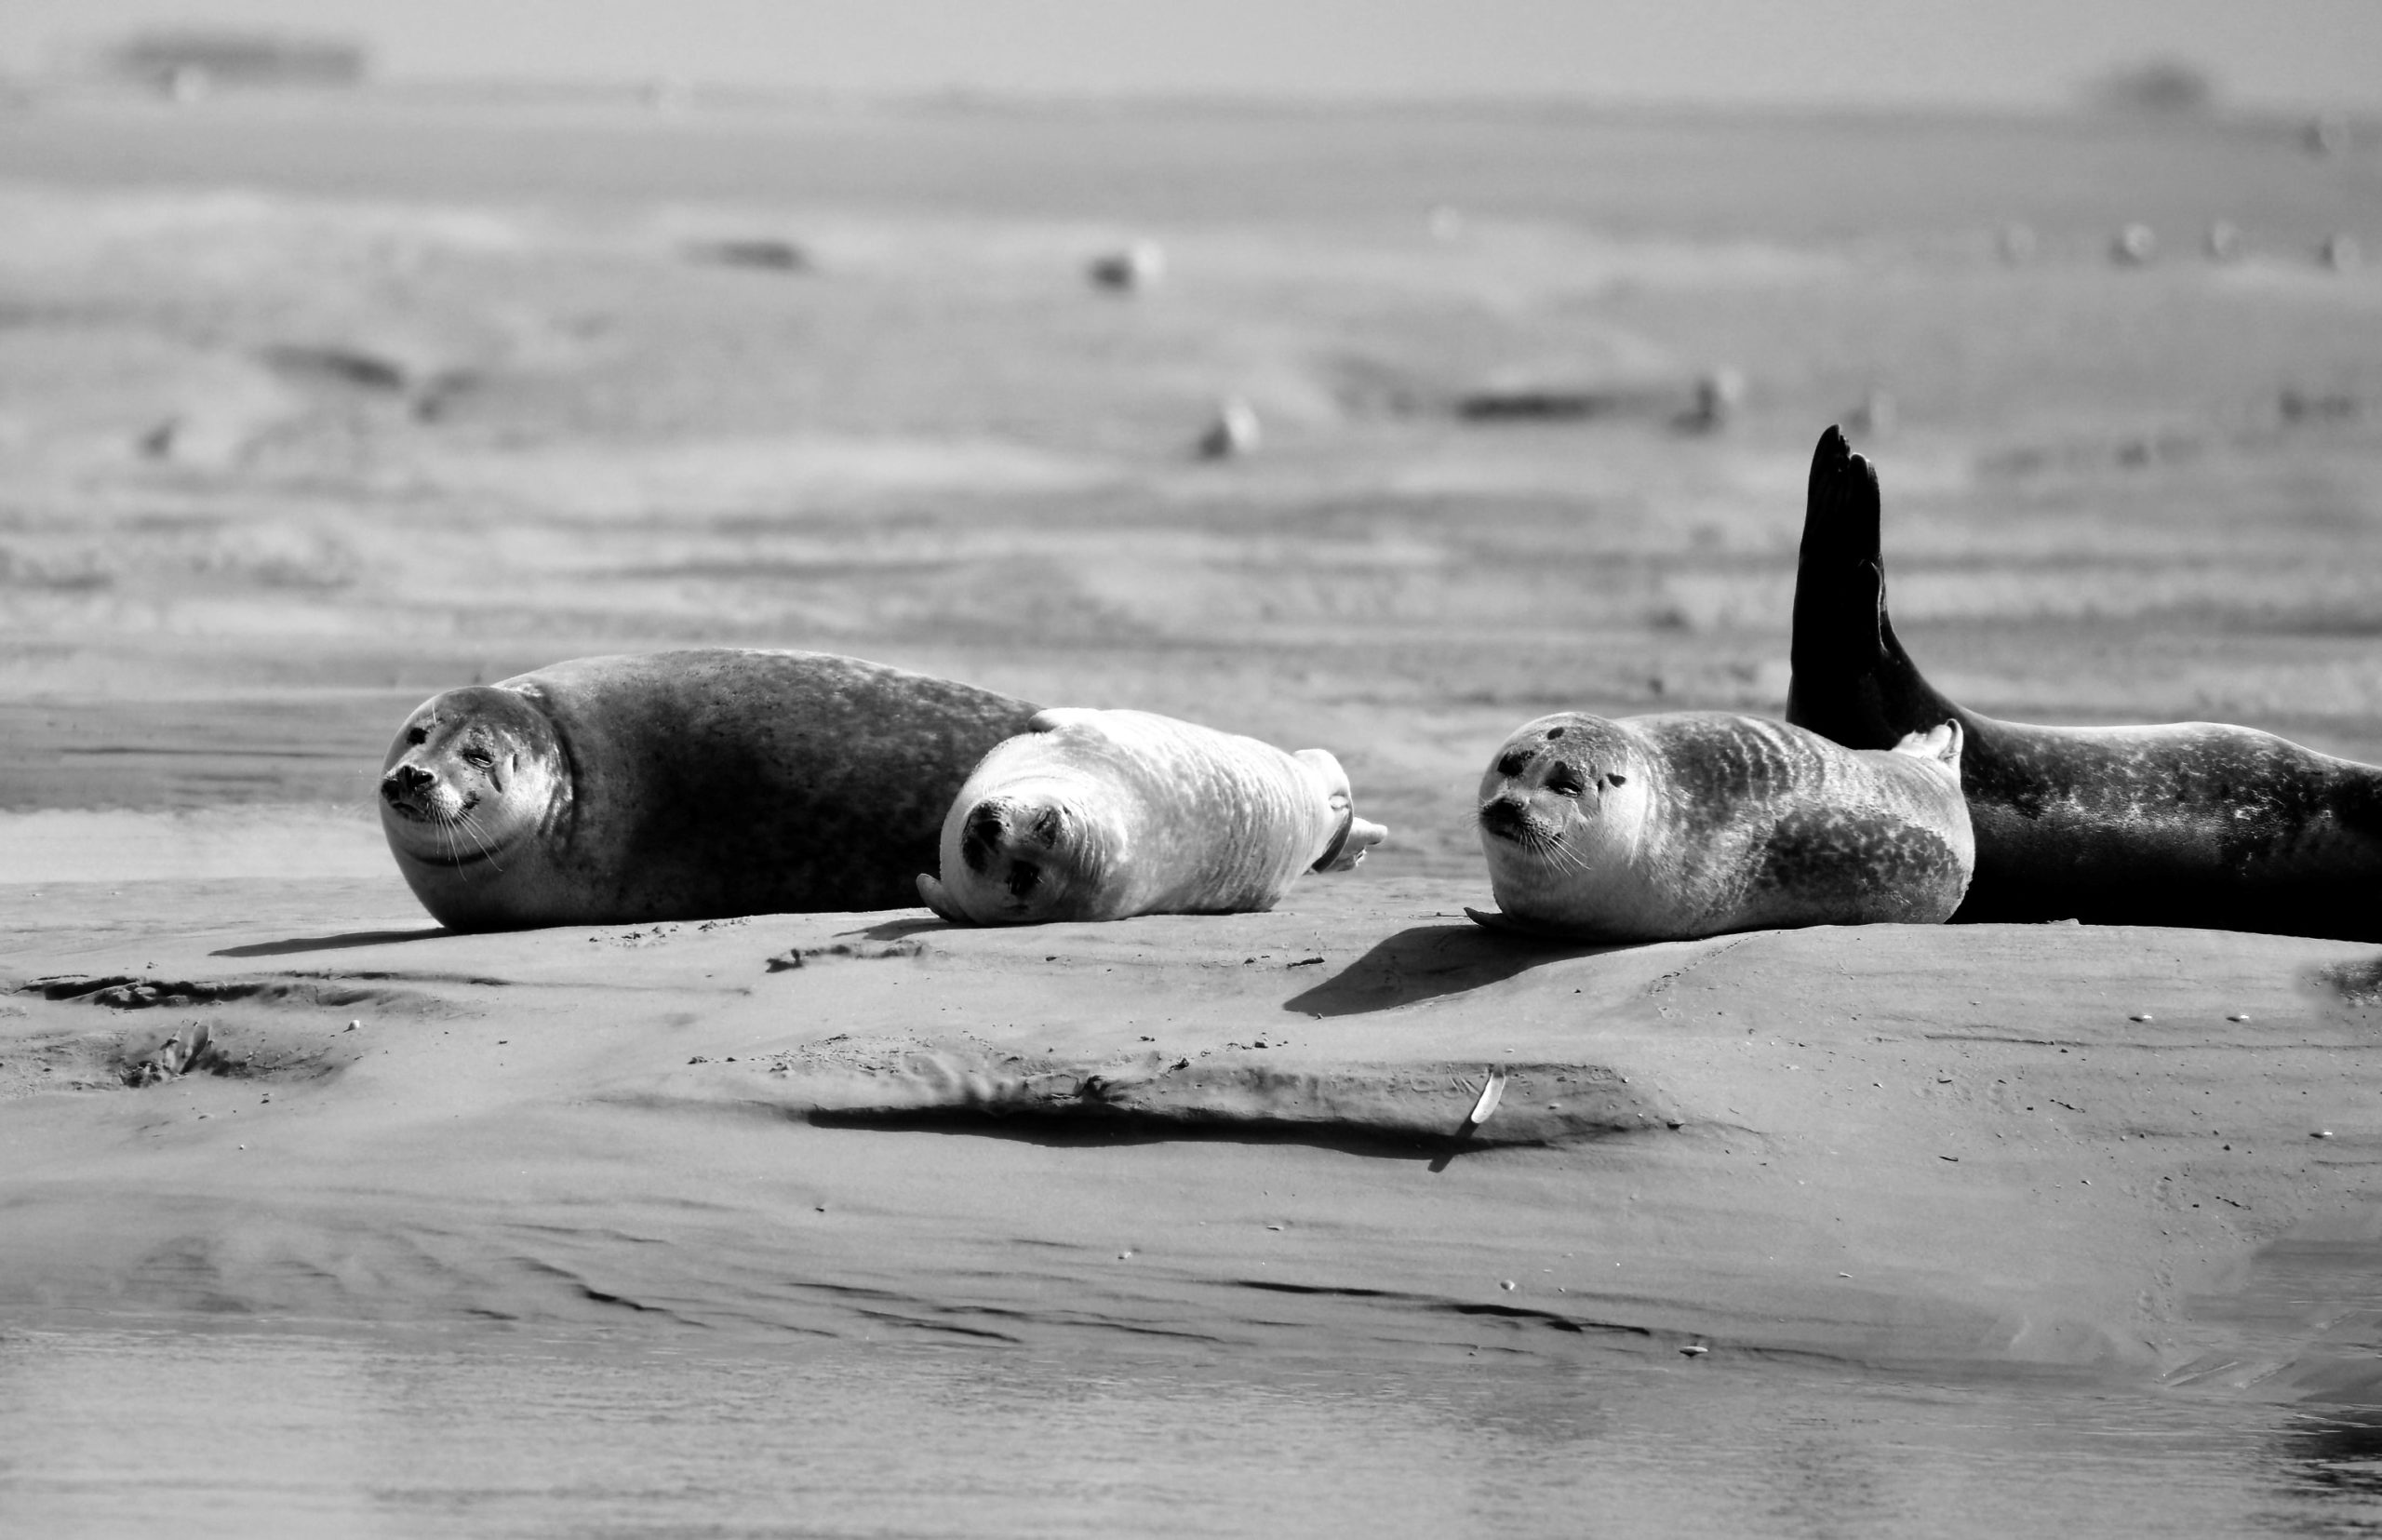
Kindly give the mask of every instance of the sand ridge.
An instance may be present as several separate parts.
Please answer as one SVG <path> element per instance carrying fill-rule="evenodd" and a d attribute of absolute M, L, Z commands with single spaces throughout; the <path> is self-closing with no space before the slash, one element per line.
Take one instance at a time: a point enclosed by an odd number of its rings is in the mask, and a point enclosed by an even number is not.
<path fill-rule="evenodd" d="M 1466 891 L 1422 879 L 1358 879 L 1301 891 L 1278 913 L 983 931 L 903 912 L 472 936 L 344 928 L 308 914 L 150 937 L 131 972 L 120 939 L 13 952 L 0 1069 L 12 1094 L 5 1203 L 26 1244 L 0 1263 L 0 1297 L 17 1311 L 208 1309 L 265 1318 L 587 1322 L 622 1313 L 738 1332 L 986 1332 L 1024 1342 L 1159 1331 L 1213 1342 L 1463 1346 L 1562 1358 L 1620 1343 L 1946 1367 L 2042 1365 L 2363 1392 L 2323 1329 L 2228 1307 L 2261 1243 L 2355 1231 L 2382 1130 L 2355 1087 L 2374 1045 L 2362 949 L 2284 938 L 2068 926 L 1818 929 L 1616 949 L 1519 943 L 1458 918 Z M 119 1077 L 164 1031 L 191 1019 L 210 1024 L 214 1062 L 136 1090 Z M 1463 1122 L 1491 1070 L 1510 1077 L 1500 1109 L 1467 1139 Z M 97 1201 L 125 1217 L 95 1237 L 81 1217 Z"/>

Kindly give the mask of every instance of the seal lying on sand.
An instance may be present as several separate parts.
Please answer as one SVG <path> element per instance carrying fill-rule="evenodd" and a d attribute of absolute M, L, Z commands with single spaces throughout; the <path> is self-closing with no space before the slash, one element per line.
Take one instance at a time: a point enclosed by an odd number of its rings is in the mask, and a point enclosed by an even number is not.
<path fill-rule="evenodd" d="M 709 649 L 574 660 L 488 686 L 448 690 L 414 711 L 389 751 L 381 785 L 382 825 L 402 873 L 426 908 L 446 926 L 466 930 L 697 918 L 768 912 L 905 907 L 916 904 L 912 876 L 932 858 L 943 815 L 972 764 L 1033 717 L 1032 703 L 853 658 L 803 652 Z"/>
<path fill-rule="evenodd" d="M 1351 869 L 1387 830 L 1354 816 L 1349 780 L 1333 756 L 1317 748 L 1291 754 L 1258 741 L 1133 710 L 1052 709 L 1034 716 L 1024 734 L 997 745 L 968 778 L 942 827 L 941 874 L 917 876 L 917 891 L 935 912 L 954 923 L 1001 924 L 1112 919 L 1150 913 L 1222 913 L 1269 909 L 1303 871 Z"/>
<path fill-rule="evenodd" d="M 1873 469 L 1832 428 L 1821 438 L 1813 464 L 1795 601 L 1788 719 L 1852 747 L 1878 747 L 1948 716 L 1968 733 L 1961 773 L 1975 828 L 1975 877 L 1957 919 L 2181 925 L 2365 940 L 2382 938 L 2382 770 L 2319 754 L 2263 731 L 2211 723 L 2091 728 L 2026 726 L 1965 712 L 1931 688 L 1904 651 L 1888 617 L 1880 545 L 1880 495 Z"/>
<path fill-rule="evenodd" d="M 1482 925 L 1611 942 L 1685 939 L 1746 929 L 1889 921 L 1939 923 L 1956 910 L 1970 877 L 1974 847 L 1959 782 L 1962 733 L 1955 721 L 1907 737 L 1891 752 L 1852 751 L 1789 725 L 1721 713 L 1679 713 L 1612 720 L 1571 713 L 1524 724 L 1501 748 L 1480 784 L 1479 820 L 1500 915 L 1466 910 Z"/>

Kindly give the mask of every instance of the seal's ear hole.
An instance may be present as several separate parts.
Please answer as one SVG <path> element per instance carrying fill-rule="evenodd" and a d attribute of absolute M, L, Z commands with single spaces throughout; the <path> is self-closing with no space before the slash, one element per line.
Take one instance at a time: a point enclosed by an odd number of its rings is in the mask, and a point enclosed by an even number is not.
<path fill-rule="evenodd" d="M 1626 777 L 1617 772 L 1605 774 L 1602 779 L 1607 785 L 1616 788 L 1626 783 Z"/>
<path fill-rule="evenodd" d="M 1564 726 L 1557 726 L 1546 730 L 1544 736 L 1548 741 L 1554 741 L 1561 739 L 1567 730 Z"/>

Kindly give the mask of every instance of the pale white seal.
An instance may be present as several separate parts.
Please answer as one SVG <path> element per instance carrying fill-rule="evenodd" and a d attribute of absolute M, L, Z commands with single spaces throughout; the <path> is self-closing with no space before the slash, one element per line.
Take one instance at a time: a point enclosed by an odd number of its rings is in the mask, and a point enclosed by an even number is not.
<path fill-rule="evenodd" d="M 1679 713 L 1614 720 L 1567 713 L 1527 723 L 1503 744 L 1480 785 L 1479 821 L 1500 916 L 1470 911 L 1483 924 L 1604 941 L 1677 940 L 1755 928 L 1883 921 L 1941 923 L 1957 908 L 1974 866 L 1974 846 L 1960 780 L 1961 727 L 1951 720 L 1885 751 L 1853 751 L 1786 723 L 1720 713 Z"/>
<path fill-rule="evenodd" d="M 1221 913 L 1270 909 L 1303 871 L 1351 869 L 1387 831 L 1354 815 L 1348 777 L 1332 755 L 1316 748 L 1291 754 L 1261 742 L 1139 711 L 1069 709 L 1039 712 L 1024 733 L 997 745 L 969 776 L 942 828 L 941 877 L 921 873 L 917 890 L 934 912 L 956 923 L 998 924 L 1113 919 L 1151 913 Z"/>

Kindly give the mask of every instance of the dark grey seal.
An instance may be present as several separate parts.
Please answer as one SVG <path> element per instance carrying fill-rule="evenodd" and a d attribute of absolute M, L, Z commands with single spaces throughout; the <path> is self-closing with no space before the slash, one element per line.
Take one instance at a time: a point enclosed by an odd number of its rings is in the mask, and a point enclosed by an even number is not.
<path fill-rule="evenodd" d="M 2382 770 L 2317 753 L 2261 730 L 2213 723 L 2087 728 L 2030 726 L 1995 720 L 1962 709 L 1928 685 L 1897 639 L 1888 614 L 1880 540 L 1880 497 L 1874 469 L 1831 427 L 1820 439 L 1812 467 L 1794 608 L 1788 719 L 1851 747 L 1880 747 L 1948 716 L 1968 734 L 1960 770 L 1977 841 L 1975 873 L 1956 921 L 2040 921 L 2072 917 L 2093 923 L 2187 926 L 2382 941 Z"/>
<path fill-rule="evenodd" d="M 433 917 L 459 931 L 704 918 L 758 913 L 916 907 L 916 873 L 933 866 L 944 815 L 971 769 L 995 744 L 1025 730 L 1037 706 L 984 690 L 850 658 L 810 652 L 703 649 L 573 660 L 488 686 L 447 690 L 413 712 L 389 751 L 381 785 L 383 827 L 402 874 Z"/>

